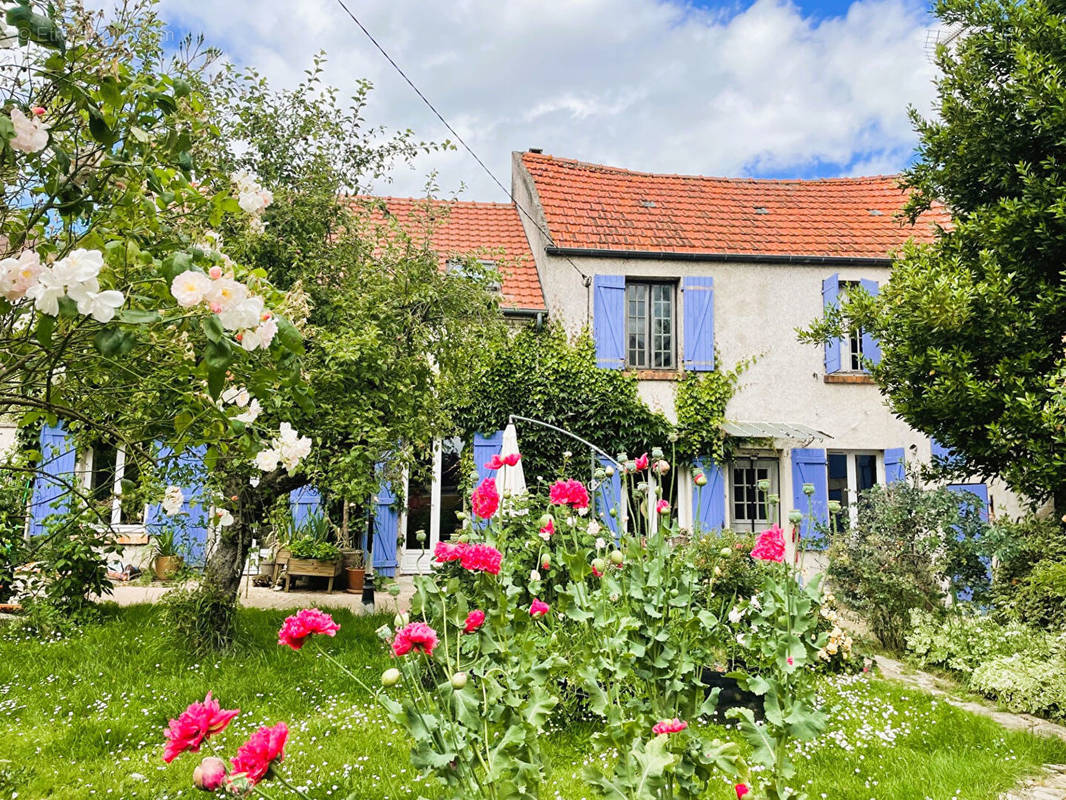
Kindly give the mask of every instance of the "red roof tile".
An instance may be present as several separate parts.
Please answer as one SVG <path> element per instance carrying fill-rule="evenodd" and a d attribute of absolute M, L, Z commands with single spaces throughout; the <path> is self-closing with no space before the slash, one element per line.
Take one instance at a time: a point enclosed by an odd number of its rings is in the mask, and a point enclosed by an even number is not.
<path fill-rule="evenodd" d="M 442 267 L 451 258 L 471 255 L 496 262 L 502 276 L 501 295 L 502 307 L 541 311 L 546 309 L 535 263 L 517 209 L 511 204 L 387 197 L 360 197 L 362 201 L 379 201 L 407 234 L 416 240 L 430 228 L 430 247 L 438 253 Z"/>
<path fill-rule="evenodd" d="M 925 213 L 914 227 L 896 218 L 906 199 L 896 176 L 802 180 L 737 179 L 643 173 L 526 152 L 521 160 L 532 177 L 552 238 L 558 247 L 623 251 L 820 256 L 863 258 L 883 258 L 909 238 L 930 241 L 936 223 L 946 225 L 950 218 L 942 207 Z"/>

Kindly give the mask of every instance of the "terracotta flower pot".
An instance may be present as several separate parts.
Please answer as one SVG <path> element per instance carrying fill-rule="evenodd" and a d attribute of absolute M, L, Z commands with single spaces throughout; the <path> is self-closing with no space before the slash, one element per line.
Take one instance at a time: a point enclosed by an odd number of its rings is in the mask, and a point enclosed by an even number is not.
<path fill-rule="evenodd" d="M 365 572 L 365 568 L 345 568 L 348 583 L 347 591 L 351 593 L 359 593 L 363 592 Z"/>
<path fill-rule="evenodd" d="M 162 580 L 168 580 L 174 577 L 182 566 L 184 559 L 180 556 L 157 556 L 153 563 L 153 571 L 157 579 Z"/>

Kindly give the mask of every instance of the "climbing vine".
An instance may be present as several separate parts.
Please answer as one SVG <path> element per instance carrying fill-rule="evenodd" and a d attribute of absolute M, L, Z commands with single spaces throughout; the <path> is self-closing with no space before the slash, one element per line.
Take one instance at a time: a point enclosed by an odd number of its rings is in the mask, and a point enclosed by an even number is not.
<path fill-rule="evenodd" d="M 735 391 L 739 376 L 751 364 L 750 359 L 740 363 L 731 371 L 689 372 L 679 383 L 675 402 L 678 440 L 677 445 L 678 457 L 684 461 L 690 461 L 696 458 L 708 458 L 716 463 L 723 463 L 728 458 L 726 438 L 722 426 L 725 420 L 726 408 Z"/>
<path fill-rule="evenodd" d="M 677 436 L 676 454 L 683 463 L 701 455 L 721 460 L 725 445 L 721 429 L 726 407 L 746 362 L 729 372 L 690 373 L 679 382 L 677 398 L 678 426 L 674 426 L 662 413 L 650 409 L 637 395 L 637 377 L 626 372 L 597 368 L 595 342 L 586 331 L 571 341 L 559 325 L 549 325 L 541 330 L 529 326 L 486 351 L 461 386 L 454 387 L 452 416 L 463 438 L 469 441 L 475 432 L 495 431 L 505 427 L 511 414 L 532 418 L 555 425 L 590 441 L 613 456 L 621 452 L 636 456 Z M 567 451 L 572 452 L 571 470 L 588 455 L 576 441 L 553 431 L 519 422 L 519 438 L 527 473 L 548 479 L 561 475 Z"/>

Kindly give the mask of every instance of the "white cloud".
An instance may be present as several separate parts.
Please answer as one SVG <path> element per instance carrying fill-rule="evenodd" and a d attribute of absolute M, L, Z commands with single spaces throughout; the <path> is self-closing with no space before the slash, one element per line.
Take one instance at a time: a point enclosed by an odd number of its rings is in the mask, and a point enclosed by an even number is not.
<path fill-rule="evenodd" d="M 857 0 L 843 17 L 815 20 L 787 1 L 761 0 L 728 16 L 662 0 L 546 0 L 539 2 L 476 0 L 436 3 L 423 0 L 349 0 L 349 6 L 504 183 L 509 183 L 510 151 L 536 146 L 556 155 L 644 170 L 719 175 L 799 173 L 814 165 L 837 164 L 843 174 L 868 165 L 881 172 L 899 170 L 909 158 L 914 140 L 904 109 L 910 103 L 927 112 L 933 99 L 932 69 L 925 52 L 926 29 L 934 23 L 921 6 L 905 0 Z M 328 79 L 345 90 L 360 76 L 375 82 L 367 121 L 400 129 L 410 128 L 422 139 L 445 139 L 447 132 L 333 0 L 226 0 L 162 0 L 163 15 L 185 29 L 201 31 L 239 64 L 254 65 L 280 86 L 296 84 L 315 51 L 325 50 L 329 56 Z M 502 200 L 500 191 L 465 152 L 422 155 L 411 168 L 397 168 L 392 186 L 377 185 L 378 192 L 419 194 L 429 170 L 438 170 L 440 187 L 446 194 L 465 182 L 467 199 Z"/>

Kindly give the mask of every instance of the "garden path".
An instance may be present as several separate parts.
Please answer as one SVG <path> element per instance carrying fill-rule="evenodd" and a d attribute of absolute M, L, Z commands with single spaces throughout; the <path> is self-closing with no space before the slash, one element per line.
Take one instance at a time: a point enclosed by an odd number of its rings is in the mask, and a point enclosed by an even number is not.
<path fill-rule="evenodd" d="M 1058 737 L 1066 742 L 1066 727 L 1031 715 L 1005 712 L 980 702 L 960 699 L 952 695 L 953 684 L 927 673 L 910 669 L 900 662 L 883 656 L 876 656 L 876 662 L 883 676 L 918 688 L 928 693 L 945 698 L 946 702 L 964 710 L 990 718 L 1008 729 L 1027 731 L 1037 735 Z M 1019 786 L 1003 795 L 1000 800 L 1066 800 L 1066 765 L 1048 764 L 1044 774 L 1028 779 Z"/>

